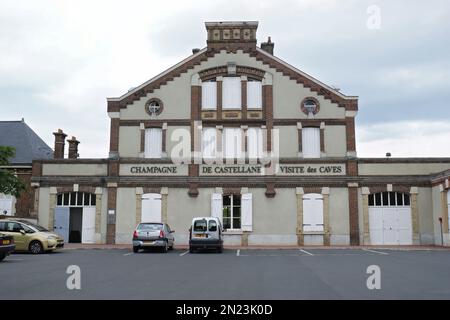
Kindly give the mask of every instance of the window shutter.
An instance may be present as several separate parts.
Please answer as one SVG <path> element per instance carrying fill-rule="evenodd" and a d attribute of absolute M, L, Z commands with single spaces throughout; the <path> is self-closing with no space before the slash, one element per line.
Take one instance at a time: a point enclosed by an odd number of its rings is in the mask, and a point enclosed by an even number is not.
<path fill-rule="evenodd" d="M 203 158 L 215 158 L 216 156 L 217 144 L 217 136 L 216 129 L 214 128 L 207 128 L 203 130 L 202 135 L 202 146 Z"/>
<path fill-rule="evenodd" d="M 308 128 L 308 127 L 302 129 L 302 147 L 303 157 L 306 158 L 320 158 L 320 128 Z"/>
<path fill-rule="evenodd" d="M 222 194 L 220 193 L 213 193 L 211 196 L 211 217 L 216 217 L 220 219 L 220 220 L 222 224 L 223 213 Z"/>
<path fill-rule="evenodd" d="M 259 81 L 248 81 L 247 84 L 247 108 L 252 108 L 256 109 L 258 108 L 262 108 L 262 83 Z"/>
<path fill-rule="evenodd" d="M 306 194 L 303 198 L 303 231 L 307 232 L 316 231 L 324 231 L 323 222 L 323 197 L 319 194 Z"/>
<path fill-rule="evenodd" d="M 241 206 L 242 212 L 241 210 L 242 218 L 241 227 L 243 231 L 252 231 L 252 194 L 250 193 L 244 193 L 246 194 L 242 194 L 241 201 Z"/>
<path fill-rule="evenodd" d="M 241 109 L 241 81 L 240 77 L 224 77 L 222 87 L 223 85 L 222 109 Z"/>
<path fill-rule="evenodd" d="M 162 129 L 156 128 L 152 128 L 150 129 L 146 129 L 145 134 L 145 158 L 161 158 L 162 154 Z"/>
<path fill-rule="evenodd" d="M 161 214 L 161 195 L 159 194 L 144 194 L 142 195 L 141 218 L 141 222 L 161 222 L 162 219 Z"/>
<path fill-rule="evenodd" d="M 203 82 L 202 85 L 202 109 L 214 109 L 214 111 L 217 107 L 217 83 L 214 81 L 210 81 L 208 82 Z"/>
<path fill-rule="evenodd" d="M 247 137 L 248 141 L 247 145 L 248 149 L 248 157 L 251 159 L 255 159 L 262 158 L 263 150 L 263 141 L 262 132 L 261 128 L 256 128 L 252 127 L 247 129 Z"/>

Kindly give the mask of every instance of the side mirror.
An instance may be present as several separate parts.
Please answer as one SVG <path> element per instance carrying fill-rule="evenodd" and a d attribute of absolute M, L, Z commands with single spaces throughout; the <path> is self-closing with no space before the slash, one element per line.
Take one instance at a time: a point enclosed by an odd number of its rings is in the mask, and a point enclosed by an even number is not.
<path fill-rule="evenodd" d="M 174 233 L 175 231 L 176 230 L 171 230 L 170 233 Z"/>
<path fill-rule="evenodd" d="M 24 229 L 21 229 L 20 232 L 22 235 L 25 235 L 26 233 Z"/>

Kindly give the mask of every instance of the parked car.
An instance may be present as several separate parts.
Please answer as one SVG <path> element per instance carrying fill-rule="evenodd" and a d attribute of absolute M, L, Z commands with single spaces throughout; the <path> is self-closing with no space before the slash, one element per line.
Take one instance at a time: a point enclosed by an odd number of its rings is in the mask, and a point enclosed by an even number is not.
<path fill-rule="evenodd" d="M 16 251 L 26 251 L 35 254 L 51 251 L 64 246 L 64 239 L 57 234 L 49 231 L 43 227 L 25 220 L 12 219 L 8 218 L 9 219 L 0 220 L 0 232 L 13 237 L 16 247 Z"/>
<path fill-rule="evenodd" d="M 14 238 L 11 236 L 0 233 L 0 261 L 4 260 L 5 257 L 15 250 Z"/>
<path fill-rule="evenodd" d="M 222 225 L 220 219 L 213 217 L 199 217 L 193 219 L 191 226 L 189 230 L 189 249 L 190 253 L 194 253 L 198 249 L 214 249 L 220 254 L 223 250 L 223 230 Z"/>
<path fill-rule="evenodd" d="M 155 248 L 159 248 L 166 252 L 173 249 L 174 245 L 174 235 L 172 234 L 176 231 L 170 229 L 169 225 L 163 223 L 147 222 L 143 222 L 138 224 L 133 234 L 133 252 L 137 253 L 141 249 Z"/>

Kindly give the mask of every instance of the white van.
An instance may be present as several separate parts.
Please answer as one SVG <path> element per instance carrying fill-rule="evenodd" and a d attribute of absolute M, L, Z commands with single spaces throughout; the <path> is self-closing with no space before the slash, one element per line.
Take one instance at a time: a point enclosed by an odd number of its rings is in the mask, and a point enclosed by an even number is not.
<path fill-rule="evenodd" d="M 189 247 L 190 253 L 194 253 L 198 249 L 213 249 L 220 253 L 223 251 L 223 231 L 222 224 L 219 218 L 213 217 L 197 217 L 192 220 L 191 226 L 189 230 Z"/>

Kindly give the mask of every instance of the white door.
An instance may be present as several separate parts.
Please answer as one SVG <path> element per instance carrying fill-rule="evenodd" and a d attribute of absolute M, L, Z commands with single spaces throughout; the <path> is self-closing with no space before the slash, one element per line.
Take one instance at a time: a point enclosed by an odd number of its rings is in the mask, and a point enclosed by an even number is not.
<path fill-rule="evenodd" d="M 396 215 L 396 209 L 394 208 L 384 208 L 382 209 L 383 221 L 383 244 L 390 245 L 394 245 L 398 243 L 398 234 L 397 236 L 398 231 Z"/>
<path fill-rule="evenodd" d="M 82 243 L 95 243 L 95 222 L 96 208 L 94 207 L 83 207 L 82 214 Z"/>
<path fill-rule="evenodd" d="M 320 194 L 305 194 L 303 197 L 303 231 L 307 232 L 322 231 L 324 230 L 323 215 L 323 196 Z"/>
<path fill-rule="evenodd" d="M 383 244 L 383 210 L 380 208 L 371 208 L 369 212 L 369 223 L 370 239 L 370 243 L 374 245 L 379 245 Z"/>
<path fill-rule="evenodd" d="M 7 215 L 11 216 L 13 212 L 13 208 L 14 198 L 13 196 L 0 194 L 0 215 Z"/>
<path fill-rule="evenodd" d="M 369 207 L 369 220 L 370 242 L 373 245 L 412 245 L 412 227 L 411 208 L 408 206 L 387 206 L 385 207 Z"/>
<path fill-rule="evenodd" d="M 161 194 L 143 194 L 142 197 L 142 207 L 141 222 L 161 222 L 162 219 L 161 214 Z"/>

